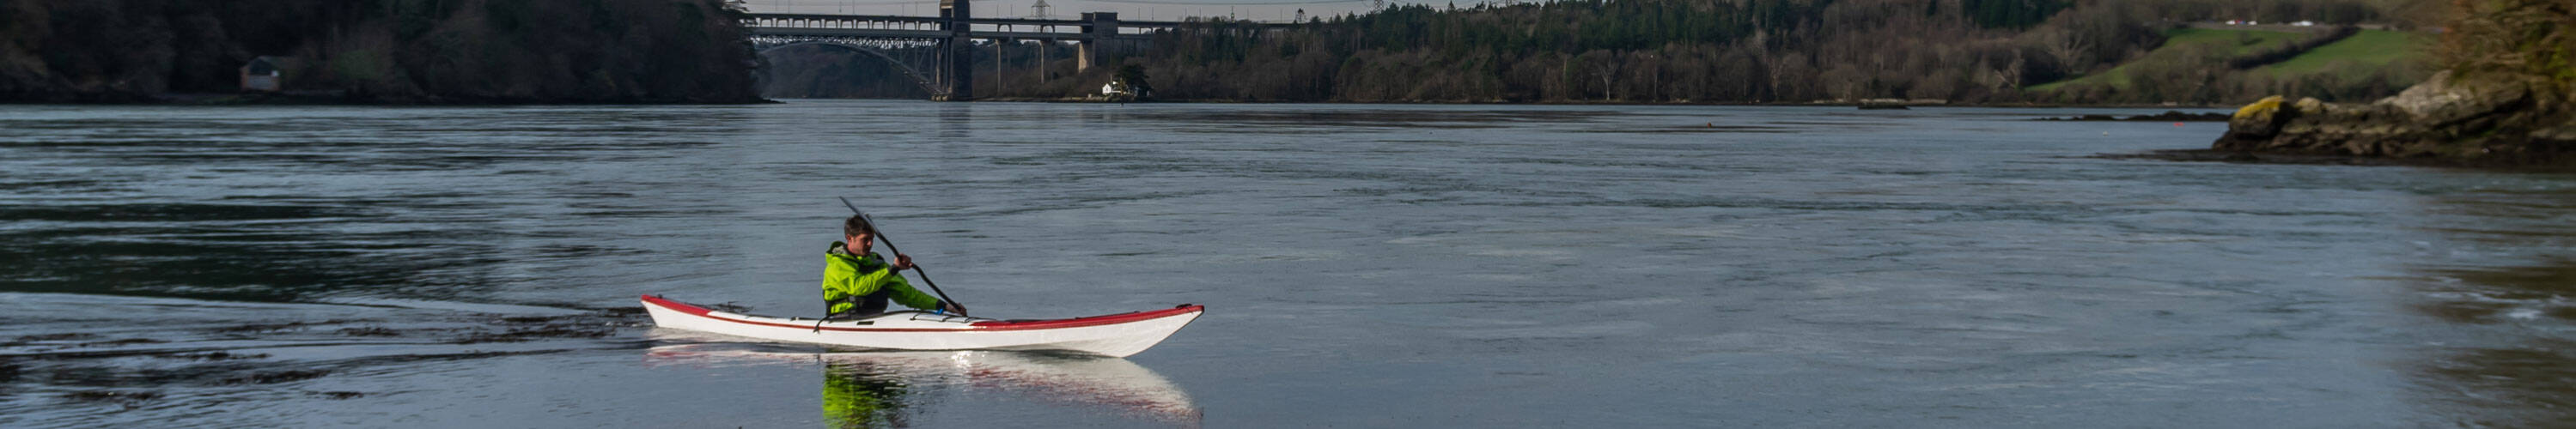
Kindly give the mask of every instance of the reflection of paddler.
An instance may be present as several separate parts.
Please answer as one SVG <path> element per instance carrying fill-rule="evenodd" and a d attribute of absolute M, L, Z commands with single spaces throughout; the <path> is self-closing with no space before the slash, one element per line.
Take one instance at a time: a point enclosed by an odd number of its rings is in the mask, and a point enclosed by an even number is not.
<path fill-rule="evenodd" d="M 945 390 L 974 389 L 1015 395 L 978 395 L 985 398 L 1018 397 L 1081 405 L 1086 408 L 1184 426 L 1196 426 L 1203 414 L 1188 394 L 1156 372 L 1125 359 L 1031 353 L 979 351 L 825 353 L 771 351 L 779 348 L 703 341 L 731 341 L 730 337 L 676 330 L 654 330 L 645 336 L 661 343 L 643 355 L 647 367 L 700 367 L 741 363 L 797 363 L 821 366 L 824 380 L 821 398 L 828 427 L 909 427 L 910 407 L 926 405 L 921 398 Z"/>
<path fill-rule="evenodd" d="M 826 424 L 835 428 L 880 428 L 909 426 L 902 412 L 905 385 L 889 374 L 879 374 L 872 365 L 842 362 L 826 363 L 823 389 L 821 396 Z"/>

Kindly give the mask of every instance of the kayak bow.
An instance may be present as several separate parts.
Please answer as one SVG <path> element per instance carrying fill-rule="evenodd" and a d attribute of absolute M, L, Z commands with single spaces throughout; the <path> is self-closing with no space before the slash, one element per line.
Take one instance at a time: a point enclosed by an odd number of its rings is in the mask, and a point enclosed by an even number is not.
<path fill-rule="evenodd" d="M 1203 314 L 1204 306 L 1186 304 L 1168 309 L 1066 319 L 1036 320 L 1001 320 L 911 311 L 892 312 L 860 319 L 828 321 L 799 318 L 785 318 L 729 313 L 644 294 L 641 302 L 658 327 L 723 334 L 760 339 L 865 348 L 913 350 L 978 350 L 1071 351 L 1114 357 L 1131 356 L 1155 345 Z"/>

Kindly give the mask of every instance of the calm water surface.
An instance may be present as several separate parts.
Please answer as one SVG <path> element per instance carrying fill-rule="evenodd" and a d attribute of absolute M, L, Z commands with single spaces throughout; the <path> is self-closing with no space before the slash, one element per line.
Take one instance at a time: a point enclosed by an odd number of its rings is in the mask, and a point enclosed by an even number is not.
<path fill-rule="evenodd" d="M 1621 426 L 2093 426 L 2352 427 L 2576 424 L 2576 177 L 2400 167 L 2244 165 L 2093 158 L 2095 154 L 2206 147 L 2224 124 L 2036 122 L 2031 117 L 2143 111 L 1745 107 L 952 104 L 875 101 L 797 101 L 761 106 L 417 108 L 323 107 L 0 106 L 0 426 L 920 426 L 924 427 Z M 779 315 L 818 315 L 821 254 L 845 212 L 833 196 L 856 199 L 956 297 L 986 316 L 1045 319 L 1204 303 L 1210 313 L 1160 346 L 1128 360 L 1011 353 L 851 353 L 650 329 L 634 298 L 649 293 Z"/>

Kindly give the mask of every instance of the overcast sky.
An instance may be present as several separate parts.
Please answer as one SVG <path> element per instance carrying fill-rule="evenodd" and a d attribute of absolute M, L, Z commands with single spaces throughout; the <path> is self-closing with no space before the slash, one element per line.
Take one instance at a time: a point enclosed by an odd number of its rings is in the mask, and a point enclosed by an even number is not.
<path fill-rule="evenodd" d="M 1262 21 L 1289 21 L 1300 8 L 1310 16 L 1325 16 L 1364 11 L 1373 7 L 1370 0 L 1045 0 L 1051 6 L 1047 12 L 1050 17 L 1071 19 L 1083 12 L 1117 12 L 1123 20 L 1176 20 L 1192 16 L 1225 16 Z M 929 16 L 936 15 L 938 0 L 745 0 L 751 11 L 758 13 L 792 13 L 865 14 Z M 971 0 L 975 16 L 1029 17 L 1036 14 L 1031 5 L 1038 0 Z M 1425 0 L 1403 0 L 1396 3 L 1423 3 Z M 1432 0 L 1431 4 L 1448 5 L 1444 0 Z M 1468 6 L 1474 2 L 1460 1 L 1459 6 Z"/>

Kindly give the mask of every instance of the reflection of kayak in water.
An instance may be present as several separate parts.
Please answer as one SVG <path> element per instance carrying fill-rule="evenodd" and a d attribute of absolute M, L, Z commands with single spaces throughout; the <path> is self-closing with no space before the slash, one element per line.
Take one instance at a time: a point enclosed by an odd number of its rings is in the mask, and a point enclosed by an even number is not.
<path fill-rule="evenodd" d="M 1123 414 L 1169 422 L 1196 422 L 1201 414 L 1189 396 L 1157 373 L 1127 360 L 1076 355 L 983 351 L 818 353 L 793 351 L 792 347 L 718 343 L 656 345 L 646 354 L 646 362 L 653 366 L 751 363 L 806 364 L 818 361 L 825 366 L 822 398 L 828 419 L 838 426 L 904 426 L 908 405 L 919 400 L 905 398 L 950 388 L 991 389 L 1042 400 L 1116 409 Z M 650 335 L 657 340 L 689 340 L 722 341 L 725 337 L 692 332 L 664 331 Z"/>
<path fill-rule="evenodd" d="M 915 350 L 991 350 L 1070 351 L 1114 357 L 1131 356 L 1157 344 L 1202 314 L 1204 306 L 1184 305 L 1169 309 L 1067 319 L 1037 320 L 1000 320 L 904 311 L 850 320 L 831 321 L 736 314 L 646 295 L 641 302 L 659 327 L 772 340 L 867 348 Z"/>

